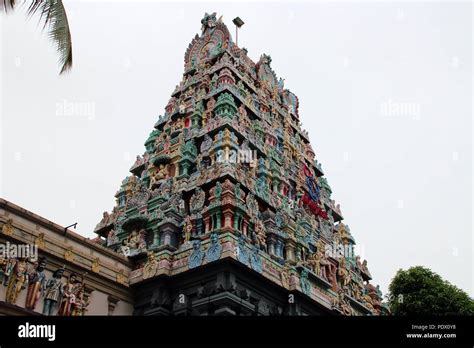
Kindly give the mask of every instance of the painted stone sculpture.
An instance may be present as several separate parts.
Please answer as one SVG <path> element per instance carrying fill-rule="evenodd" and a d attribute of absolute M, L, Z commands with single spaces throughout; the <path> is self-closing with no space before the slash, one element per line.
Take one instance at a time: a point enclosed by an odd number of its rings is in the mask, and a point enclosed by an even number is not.
<path fill-rule="evenodd" d="M 217 260 L 220 258 L 222 251 L 222 247 L 219 241 L 219 238 L 217 233 L 212 233 L 210 239 L 210 243 L 209 247 L 207 251 L 207 260 L 208 262 L 212 262 Z"/>
<path fill-rule="evenodd" d="M 193 243 L 193 247 L 192 252 L 189 258 L 189 265 L 188 265 L 190 269 L 195 268 L 201 265 L 203 261 L 204 257 L 204 253 L 201 249 L 201 244 L 200 240 L 194 240 Z"/>
<path fill-rule="evenodd" d="M 18 259 L 9 277 L 6 292 L 6 298 L 5 302 L 15 304 L 18 297 L 21 291 L 26 287 L 28 280 L 27 263 L 26 259 Z"/>
<path fill-rule="evenodd" d="M 52 316 L 64 292 L 64 285 L 62 282 L 62 276 L 64 272 L 64 267 L 56 270 L 53 274 L 52 278 L 49 279 L 46 284 L 45 289 L 43 315 Z"/>
<path fill-rule="evenodd" d="M 46 265 L 46 259 L 42 259 L 35 263 L 32 271 L 28 273 L 28 287 L 26 300 L 25 307 L 30 310 L 35 310 L 37 303 L 44 291 L 46 283 L 46 276 L 44 272 Z"/>

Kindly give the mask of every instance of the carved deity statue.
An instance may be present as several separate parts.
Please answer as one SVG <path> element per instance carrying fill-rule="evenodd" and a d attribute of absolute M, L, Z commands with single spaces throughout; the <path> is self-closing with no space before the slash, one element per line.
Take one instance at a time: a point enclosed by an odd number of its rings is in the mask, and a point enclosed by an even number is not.
<path fill-rule="evenodd" d="M 138 250 L 142 250 L 146 249 L 146 232 L 143 228 L 139 230 L 138 237 L 138 244 L 137 248 Z"/>
<path fill-rule="evenodd" d="M 321 265 L 320 272 L 322 277 L 331 282 L 333 278 L 333 266 L 323 251 L 318 251 L 320 259 L 320 267 Z"/>
<path fill-rule="evenodd" d="M 338 270 L 338 275 L 340 279 L 342 286 L 343 287 L 347 287 L 349 284 L 351 280 L 351 278 L 350 271 L 347 269 L 345 259 L 344 257 L 341 257 Z"/>
<path fill-rule="evenodd" d="M 13 221 L 12 219 L 8 219 L 6 223 L 2 226 L 2 233 L 8 236 L 11 236 L 13 234 L 14 230 L 12 223 Z"/>
<path fill-rule="evenodd" d="M 71 316 L 83 316 L 86 311 L 89 304 L 90 304 L 90 300 L 88 296 L 85 295 L 84 287 L 81 287 L 75 299 L 74 303 L 72 303 L 71 314 Z"/>
<path fill-rule="evenodd" d="M 373 299 L 372 298 L 367 291 L 365 287 L 363 290 L 362 299 L 362 301 L 367 308 L 373 312 L 375 311 Z"/>
<path fill-rule="evenodd" d="M 166 165 L 162 164 L 160 164 L 159 169 L 155 170 L 155 172 L 152 176 L 151 179 L 151 183 L 154 184 L 160 182 L 160 181 L 168 178 L 168 169 Z"/>
<path fill-rule="evenodd" d="M 125 242 L 125 245 L 131 249 L 138 249 L 139 240 L 139 236 L 136 230 L 134 230 L 128 237 Z"/>
<path fill-rule="evenodd" d="M 53 277 L 48 280 L 45 287 L 44 304 L 43 311 L 43 315 L 47 315 L 49 316 L 53 315 L 55 308 L 62 296 L 64 292 L 64 285 L 61 279 L 64 272 L 64 268 L 60 268 L 53 273 Z"/>
<path fill-rule="evenodd" d="M 217 21 L 216 16 L 216 12 L 214 12 L 211 14 L 205 13 L 205 14 L 202 20 L 201 19 L 202 29 L 202 35 L 208 34 L 216 27 Z"/>
<path fill-rule="evenodd" d="M 307 258 L 307 263 L 311 269 L 316 275 L 321 276 L 321 255 L 319 251 L 312 253 L 308 259 Z"/>
<path fill-rule="evenodd" d="M 214 197 L 215 199 L 219 199 L 221 198 L 222 190 L 222 184 L 218 181 L 217 181 L 214 188 Z"/>
<path fill-rule="evenodd" d="M 28 277 L 27 264 L 26 259 L 18 259 L 13 269 L 13 271 L 8 280 L 6 293 L 6 297 L 5 302 L 15 304 L 18 297 L 21 291 L 25 288 L 28 281 Z"/>
<path fill-rule="evenodd" d="M 280 279 L 283 287 L 289 287 L 289 282 L 290 270 L 288 266 L 286 264 L 280 272 Z"/>
<path fill-rule="evenodd" d="M 209 151 L 213 143 L 213 142 L 210 136 L 206 134 L 204 137 L 202 144 L 201 142 L 200 150 L 203 156 L 207 156 Z"/>
<path fill-rule="evenodd" d="M 362 272 L 363 272 L 370 277 L 371 277 L 370 273 L 368 269 L 367 262 L 367 260 L 364 260 L 361 266 L 361 268 Z"/>
<path fill-rule="evenodd" d="M 57 315 L 62 316 L 70 316 L 73 305 L 76 301 L 76 299 L 83 285 L 78 279 L 76 274 L 71 274 L 66 284 L 63 289 L 63 295 L 61 298 L 59 307 Z"/>
<path fill-rule="evenodd" d="M 185 219 L 183 228 L 184 236 L 184 243 L 186 243 L 190 241 L 193 227 L 191 219 L 191 216 L 187 215 Z"/>
<path fill-rule="evenodd" d="M 197 212 L 202 209 L 204 205 L 205 197 L 205 192 L 200 188 L 196 188 L 196 190 L 190 200 L 190 209 L 192 213 Z"/>
<path fill-rule="evenodd" d="M 3 282 L 6 277 L 5 274 L 5 269 L 8 260 L 0 255 L 0 285 Z"/>
<path fill-rule="evenodd" d="M 360 281 L 357 280 L 352 283 L 352 296 L 358 301 L 362 301 L 363 286 L 361 281 Z"/>
<path fill-rule="evenodd" d="M 107 246 L 110 246 L 119 243 L 119 240 L 115 230 L 113 229 L 111 230 L 110 230 L 107 236 Z"/>
<path fill-rule="evenodd" d="M 346 296 L 343 290 L 339 289 L 337 297 L 335 301 L 335 307 L 339 309 L 343 312 L 344 315 L 353 315 L 353 310 L 346 298 Z"/>
<path fill-rule="evenodd" d="M 35 310 L 38 301 L 45 289 L 46 281 L 46 276 L 44 272 L 46 265 L 46 259 L 43 258 L 38 262 L 35 263 L 33 269 L 28 274 L 28 287 L 26 300 L 25 307 L 30 310 Z"/>
<path fill-rule="evenodd" d="M 3 279 L 3 286 L 7 286 L 9 278 L 13 272 L 15 265 L 17 261 L 15 258 L 7 258 L 9 259 L 5 259 L 0 263 L 4 265 L 3 266 L 0 270 L 0 275 Z"/>
<path fill-rule="evenodd" d="M 109 223 L 110 219 L 110 216 L 108 212 L 104 210 L 102 220 L 97 225 L 95 229 L 97 230 L 105 226 Z"/>
<path fill-rule="evenodd" d="M 247 112 L 244 104 L 241 104 L 239 108 L 238 107 L 238 112 L 241 119 L 247 118 Z"/>
<path fill-rule="evenodd" d="M 256 243 L 260 250 L 262 250 L 266 251 L 267 249 L 266 240 L 266 236 L 265 227 L 261 219 L 256 219 L 255 226 L 255 235 Z"/>
<path fill-rule="evenodd" d="M 258 203 L 253 194 L 249 193 L 246 198 L 246 203 L 249 213 L 250 216 L 252 217 L 257 216 L 259 211 L 258 208 Z"/>
<path fill-rule="evenodd" d="M 148 253 L 147 260 L 143 268 L 143 279 L 147 279 L 154 276 L 156 273 L 158 265 L 158 260 L 157 260 L 154 252 L 153 251 L 149 251 Z"/>
<path fill-rule="evenodd" d="M 212 113 L 216 104 L 216 101 L 212 96 L 208 101 L 206 105 L 206 110 L 205 112 L 206 116 L 208 119 L 212 117 Z M 211 86 L 217 82 L 217 75 L 214 75 L 211 81 Z"/>
<path fill-rule="evenodd" d="M 242 194 L 241 187 L 240 183 L 237 183 L 234 187 L 234 194 L 236 199 L 239 200 L 241 197 L 241 192 Z"/>

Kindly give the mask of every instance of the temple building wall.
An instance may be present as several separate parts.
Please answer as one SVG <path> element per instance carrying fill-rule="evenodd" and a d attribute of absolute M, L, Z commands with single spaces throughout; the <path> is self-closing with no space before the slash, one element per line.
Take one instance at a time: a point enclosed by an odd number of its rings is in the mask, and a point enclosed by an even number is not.
<path fill-rule="evenodd" d="M 127 258 L 103 247 L 92 240 L 83 237 L 69 230 L 65 233 L 63 227 L 3 199 L 0 199 L 0 243 L 6 251 L 7 246 L 29 245 L 37 247 L 37 259 L 47 258 L 45 272 L 46 280 L 51 279 L 55 270 L 65 267 L 62 279 L 63 285 L 66 286 L 69 277 L 73 272 L 84 284 L 84 293 L 89 302 L 83 315 L 131 315 L 133 311 L 133 296 L 128 284 L 128 276 L 131 270 L 131 265 Z M 44 291 L 37 302 L 34 311 L 25 309 L 26 300 L 28 291 L 28 283 L 20 292 L 14 303 L 8 303 L 6 299 L 8 282 L 0 284 L 0 314 L 42 314 L 44 307 Z M 32 257 L 26 262 L 29 273 L 34 269 L 34 262 L 36 258 Z M 0 254 L 0 261 L 5 259 L 5 255 Z"/>

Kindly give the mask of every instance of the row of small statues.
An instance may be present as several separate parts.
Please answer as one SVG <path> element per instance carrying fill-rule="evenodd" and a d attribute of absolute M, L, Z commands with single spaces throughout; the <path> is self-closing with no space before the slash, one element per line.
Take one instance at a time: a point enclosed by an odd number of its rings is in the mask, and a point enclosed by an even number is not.
<path fill-rule="evenodd" d="M 82 316 L 86 311 L 90 301 L 89 297 L 85 293 L 84 277 L 80 280 L 76 274 L 72 273 L 65 284 L 61 281 L 65 270 L 64 267 L 57 269 L 48 280 L 45 271 L 47 260 L 43 258 L 35 262 L 31 263 L 25 258 L 12 258 L 6 259 L 0 258 L 0 281 L 6 289 L 5 303 L 16 304 L 19 296 L 22 291 L 27 288 L 25 308 L 34 312 L 40 299 L 43 298 L 44 303 L 42 315 L 50 315 L 67 316 Z"/>
<path fill-rule="evenodd" d="M 347 315 L 352 315 L 352 310 L 346 299 L 346 295 L 349 295 L 358 301 L 363 302 L 369 309 L 373 311 L 380 307 L 381 303 L 382 294 L 378 285 L 375 287 L 368 283 L 364 286 L 361 280 L 354 279 L 348 266 L 345 258 L 341 257 L 337 268 L 329 261 L 322 244 L 318 243 L 317 251 L 312 254 L 303 264 L 307 266 L 318 276 L 332 283 L 337 279 L 339 283 L 338 292 L 334 306 L 342 310 Z M 356 256 L 356 270 L 363 272 L 366 274 L 370 274 L 367 268 L 367 261 L 360 263 L 360 257 Z"/>

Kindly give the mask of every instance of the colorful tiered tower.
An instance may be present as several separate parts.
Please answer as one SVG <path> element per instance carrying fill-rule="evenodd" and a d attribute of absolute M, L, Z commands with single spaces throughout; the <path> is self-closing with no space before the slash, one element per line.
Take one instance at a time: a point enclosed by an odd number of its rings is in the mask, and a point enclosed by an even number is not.
<path fill-rule="evenodd" d="M 339 206 L 331 198 L 331 191 L 309 141 L 307 132 L 301 130 L 298 112 L 298 98 L 283 85 L 272 70 L 270 56 L 264 54 L 256 64 L 247 55 L 247 51 L 234 43 L 225 24 L 212 13 L 202 19 L 202 33 L 193 39 L 186 52 L 183 79 L 175 90 L 145 143 L 146 153 L 138 157 L 116 195 L 117 203 L 111 214 L 106 213 L 96 229 L 108 247 L 128 256 L 136 265 L 128 280 L 136 292 L 135 314 L 301 315 L 326 313 L 352 315 L 382 314 L 386 312 L 379 289 L 370 284 L 371 277 L 366 264 L 353 254 L 355 241 L 343 219 Z"/>

